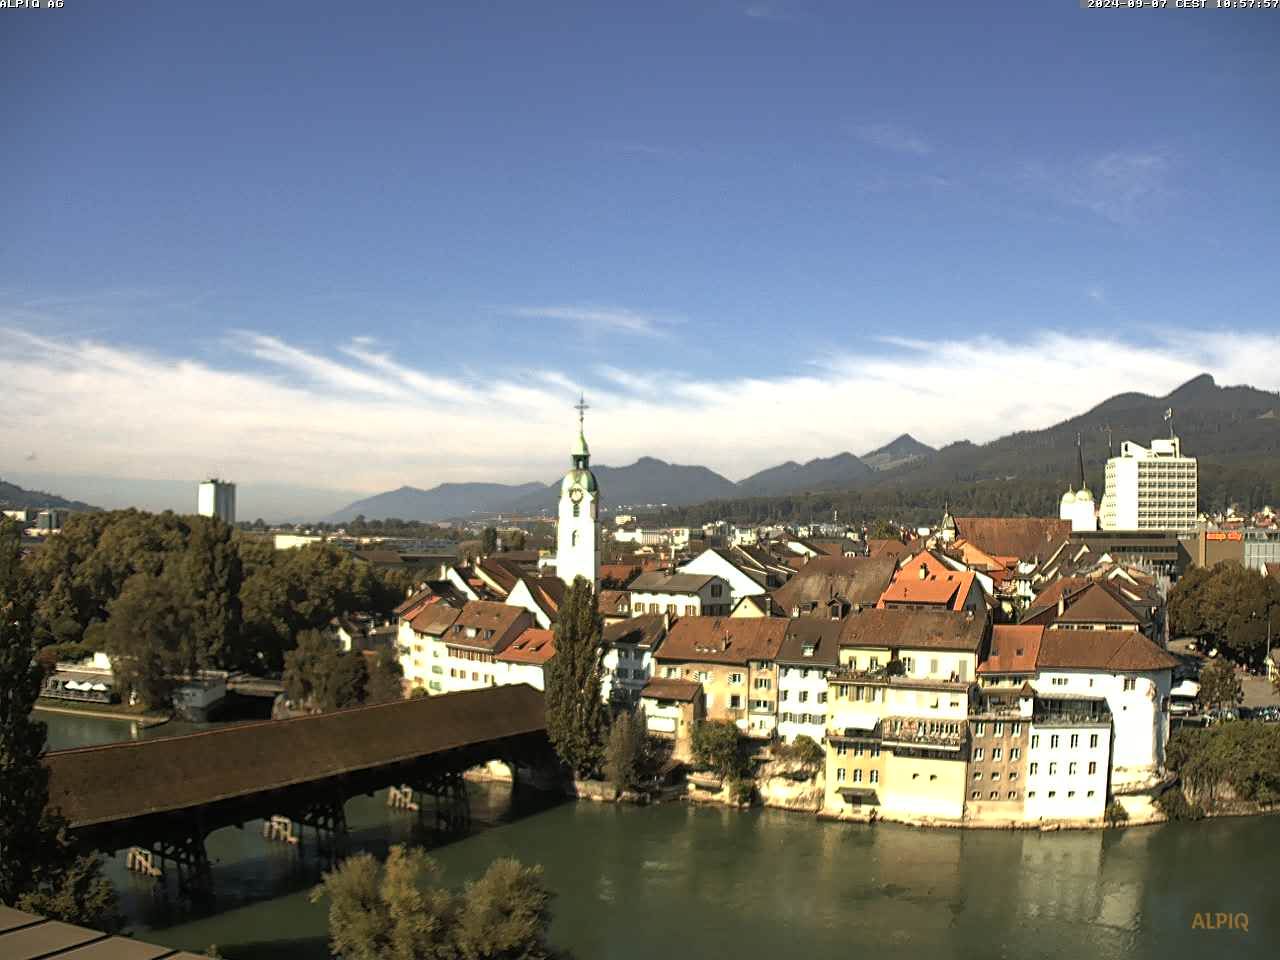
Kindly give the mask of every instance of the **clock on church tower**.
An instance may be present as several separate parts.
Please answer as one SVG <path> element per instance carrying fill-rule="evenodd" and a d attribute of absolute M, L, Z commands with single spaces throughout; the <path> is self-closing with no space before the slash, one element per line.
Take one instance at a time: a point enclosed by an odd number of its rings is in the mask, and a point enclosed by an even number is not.
<path fill-rule="evenodd" d="M 557 545 L 556 566 L 557 574 L 565 584 L 571 586 L 577 577 L 582 577 L 592 584 L 594 590 L 598 585 L 600 540 L 598 515 L 599 495 L 597 481 L 589 466 L 589 452 L 584 433 L 584 416 L 587 406 L 582 398 L 576 406 L 579 416 L 579 432 L 571 457 L 572 466 L 562 480 L 557 523 Z"/>

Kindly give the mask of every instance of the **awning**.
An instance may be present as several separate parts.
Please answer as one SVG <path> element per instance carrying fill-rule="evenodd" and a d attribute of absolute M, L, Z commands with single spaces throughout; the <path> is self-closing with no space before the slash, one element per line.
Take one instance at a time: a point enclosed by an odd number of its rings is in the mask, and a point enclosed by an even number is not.
<path fill-rule="evenodd" d="M 861 731 L 873 731 L 880 719 L 873 715 L 858 715 L 856 714 L 845 719 L 844 726 L 847 729 L 853 729 Z"/>
<path fill-rule="evenodd" d="M 879 803 L 877 794 L 875 790 L 870 788 L 852 787 L 842 787 L 838 791 L 843 799 L 847 802 L 857 802 L 862 803 L 867 802 L 875 804 Z"/>

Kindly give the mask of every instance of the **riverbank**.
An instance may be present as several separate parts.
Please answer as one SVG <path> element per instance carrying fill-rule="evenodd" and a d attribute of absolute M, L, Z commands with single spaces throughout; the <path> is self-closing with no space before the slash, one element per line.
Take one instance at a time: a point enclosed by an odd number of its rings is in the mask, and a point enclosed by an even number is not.
<path fill-rule="evenodd" d="M 150 713 L 140 712 L 133 708 L 121 705 L 90 704 L 78 705 L 71 701 L 54 701 L 39 697 L 33 707 L 34 711 L 72 716 L 131 722 L 146 728 L 156 727 L 170 722 L 173 718 L 172 714 Z"/>

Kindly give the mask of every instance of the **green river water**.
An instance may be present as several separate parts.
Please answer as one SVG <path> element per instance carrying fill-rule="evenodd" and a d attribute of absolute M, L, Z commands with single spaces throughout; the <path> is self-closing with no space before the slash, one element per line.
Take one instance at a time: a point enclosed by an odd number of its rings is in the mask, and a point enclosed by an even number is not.
<path fill-rule="evenodd" d="M 739 811 L 674 803 L 646 807 L 560 802 L 498 783 L 472 786 L 474 829 L 469 836 L 433 849 L 449 883 L 460 884 L 500 855 L 542 864 L 555 893 L 553 940 L 582 960 L 725 956 L 738 960 L 875 956 L 913 958 L 1205 958 L 1280 955 L 1280 881 L 1274 864 L 1280 851 L 1280 817 L 1262 817 L 1104 831 L 1034 832 L 927 830 L 884 824 L 872 826 L 820 822 L 805 815 L 766 810 Z M 109 866 L 136 934 L 154 942 L 201 951 L 214 943 L 229 960 L 325 958 L 325 906 L 306 899 L 319 874 L 308 852 L 266 843 L 256 824 L 215 832 L 208 841 L 218 899 L 215 910 L 202 916 L 176 910 L 155 897 L 149 882 L 126 874 L 121 855 Z M 129 723 L 43 714 L 51 750 L 142 736 L 177 735 L 197 728 L 175 724 L 139 731 Z M 354 848 L 380 852 L 409 835 L 411 816 L 389 810 L 380 797 L 353 799 L 346 809 Z M 1195 927 L 1196 914 L 1248 914 L 1248 931 Z"/>

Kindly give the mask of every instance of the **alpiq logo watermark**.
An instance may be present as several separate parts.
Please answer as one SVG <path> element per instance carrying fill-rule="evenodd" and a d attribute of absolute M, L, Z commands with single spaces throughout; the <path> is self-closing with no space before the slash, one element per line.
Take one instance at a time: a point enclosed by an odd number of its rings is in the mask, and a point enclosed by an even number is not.
<path fill-rule="evenodd" d="M 1216 930 L 1228 929 L 1237 930 L 1247 933 L 1249 929 L 1249 919 L 1248 914 L 1243 912 L 1233 913 L 1218 912 L 1214 913 L 1194 913 L 1191 925 L 1191 929 Z"/>

